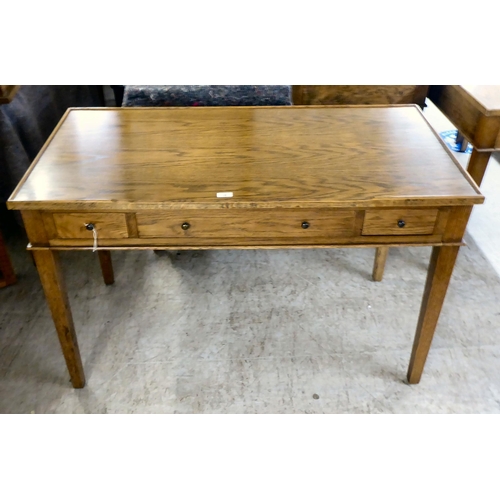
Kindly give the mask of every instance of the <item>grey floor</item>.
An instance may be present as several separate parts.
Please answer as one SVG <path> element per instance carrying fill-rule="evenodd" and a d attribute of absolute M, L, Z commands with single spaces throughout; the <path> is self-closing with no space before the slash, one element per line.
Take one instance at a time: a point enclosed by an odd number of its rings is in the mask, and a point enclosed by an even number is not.
<path fill-rule="evenodd" d="M 484 413 L 500 412 L 500 266 L 496 249 L 500 246 L 499 207 L 493 195 L 483 207 L 475 207 L 466 238 L 469 245 L 461 250 L 421 383 L 411 387 L 404 382 L 430 253 L 430 248 L 391 249 L 384 279 L 380 284 L 370 281 L 373 253 L 372 249 L 261 251 L 218 251 L 165 253 L 159 257 L 152 252 L 114 252 L 116 285 L 104 286 L 96 256 L 86 252 L 63 253 L 63 264 L 88 383 L 81 391 L 72 388 L 34 266 L 24 250 L 26 242 L 19 237 L 8 242 L 19 279 L 18 284 L 0 291 L 0 412 L 5 413 Z M 484 194 L 500 192 L 500 165 L 493 159 L 483 186 Z M 432 108 L 426 111 L 439 127 L 447 126 Z"/>

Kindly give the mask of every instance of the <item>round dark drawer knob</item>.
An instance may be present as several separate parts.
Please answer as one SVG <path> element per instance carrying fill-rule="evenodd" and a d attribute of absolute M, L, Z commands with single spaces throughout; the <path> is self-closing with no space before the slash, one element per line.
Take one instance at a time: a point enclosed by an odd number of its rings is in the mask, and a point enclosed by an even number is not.
<path fill-rule="evenodd" d="M 95 228 L 94 224 L 90 223 L 86 224 L 85 225 L 87 230 L 89 231 L 93 231 Z"/>
<path fill-rule="evenodd" d="M 401 228 L 405 227 L 406 224 L 404 220 L 399 220 L 397 224 L 399 225 L 397 226 Z"/>
<path fill-rule="evenodd" d="M 188 222 L 184 222 L 181 226 L 183 230 L 186 230 L 190 228 L 190 224 Z"/>
<path fill-rule="evenodd" d="M 306 222 L 302 222 L 301 227 L 304 229 L 306 229 L 310 227 L 310 224 L 309 223 L 305 221 Z"/>

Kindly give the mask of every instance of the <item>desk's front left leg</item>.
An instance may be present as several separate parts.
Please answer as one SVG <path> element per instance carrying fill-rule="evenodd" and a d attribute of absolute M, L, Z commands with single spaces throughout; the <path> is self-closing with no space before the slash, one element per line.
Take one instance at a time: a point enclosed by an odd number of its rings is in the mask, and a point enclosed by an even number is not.
<path fill-rule="evenodd" d="M 50 250 L 34 250 L 33 253 L 40 278 L 45 294 L 55 325 L 72 383 L 74 388 L 83 388 L 85 384 L 85 378 L 68 298 L 60 265 L 58 252 Z"/>
<path fill-rule="evenodd" d="M 429 268 L 418 322 L 411 357 L 407 377 L 409 384 L 415 384 L 419 383 L 437 324 L 460 246 L 444 246 L 442 247 L 434 247 L 431 256 Z"/>

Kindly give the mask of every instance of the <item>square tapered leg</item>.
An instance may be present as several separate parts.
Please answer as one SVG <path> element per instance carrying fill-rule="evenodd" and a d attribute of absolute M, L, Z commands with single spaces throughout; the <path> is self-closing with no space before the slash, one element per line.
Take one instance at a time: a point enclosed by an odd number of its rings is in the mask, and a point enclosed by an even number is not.
<path fill-rule="evenodd" d="M 84 387 L 85 383 L 85 378 L 75 330 L 62 272 L 61 271 L 58 252 L 50 250 L 38 250 L 33 252 L 37 268 L 45 294 L 54 322 L 73 387 L 78 388 Z"/>
<path fill-rule="evenodd" d="M 434 247 L 431 256 L 429 268 L 418 322 L 407 376 L 409 384 L 414 384 L 419 383 L 434 334 L 451 277 L 460 246 L 444 246 L 442 247 Z"/>

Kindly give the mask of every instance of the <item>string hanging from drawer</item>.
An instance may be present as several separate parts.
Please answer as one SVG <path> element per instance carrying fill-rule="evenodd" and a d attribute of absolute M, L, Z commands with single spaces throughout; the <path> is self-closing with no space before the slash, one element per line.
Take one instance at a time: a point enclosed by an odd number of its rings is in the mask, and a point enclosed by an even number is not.
<path fill-rule="evenodd" d="M 94 226 L 94 228 L 92 230 L 94 240 L 93 247 L 93 251 L 94 253 L 97 249 L 97 240 L 98 236 L 97 235 L 97 231 Z"/>
<path fill-rule="evenodd" d="M 93 247 L 93 251 L 94 253 L 97 249 L 97 237 L 98 239 L 97 231 L 94 224 L 92 223 L 86 223 L 83 225 L 87 228 L 86 229 L 90 231 L 91 230 L 93 234 L 93 241 L 94 239 Z"/>

